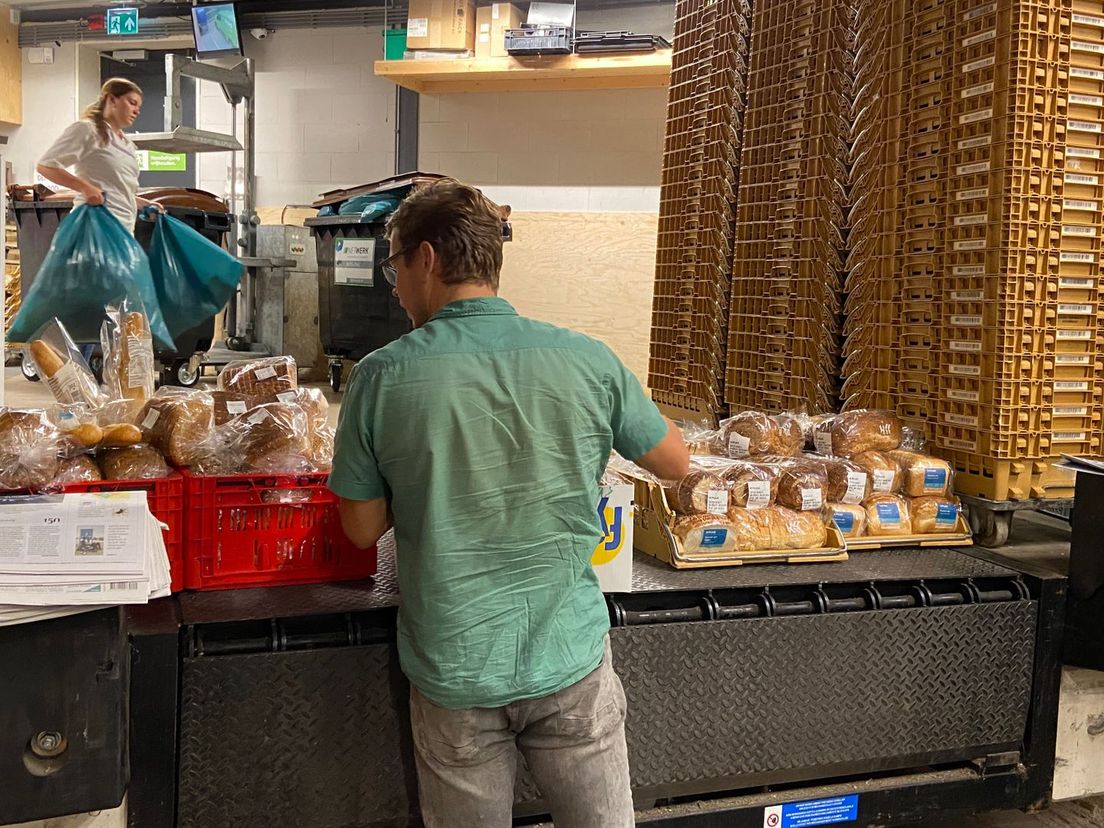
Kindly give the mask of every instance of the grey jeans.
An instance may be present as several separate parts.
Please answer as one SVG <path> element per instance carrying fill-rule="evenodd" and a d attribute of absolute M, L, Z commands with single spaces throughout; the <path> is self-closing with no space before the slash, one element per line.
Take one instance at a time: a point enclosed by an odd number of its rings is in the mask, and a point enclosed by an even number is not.
<path fill-rule="evenodd" d="M 634 825 L 624 724 L 626 705 L 622 684 L 613 669 L 608 636 L 604 656 L 598 668 L 580 681 L 551 696 L 512 703 L 504 707 L 451 710 L 436 706 L 411 686 L 411 719 L 418 775 L 421 810 L 426 828 L 504 828 L 511 825 L 518 750 L 522 752 L 558 828 L 626 828 Z"/>

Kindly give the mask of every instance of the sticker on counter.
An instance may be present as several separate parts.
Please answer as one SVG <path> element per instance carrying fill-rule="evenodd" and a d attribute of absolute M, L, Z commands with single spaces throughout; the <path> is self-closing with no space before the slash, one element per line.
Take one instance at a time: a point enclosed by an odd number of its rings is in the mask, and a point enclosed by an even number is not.
<path fill-rule="evenodd" d="M 362 287 L 375 287 L 375 256 L 376 242 L 375 238 L 363 239 L 347 239 L 337 239 L 335 244 L 334 279 L 335 284 Z"/>
<path fill-rule="evenodd" d="M 747 509 L 759 509 L 769 505 L 771 497 L 771 483 L 767 480 L 752 480 L 747 482 Z"/>
<path fill-rule="evenodd" d="M 729 438 L 728 447 L 728 453 L 730 458 L 741 458 L 749 456 L 750 440 L 748 437 L 734 432 Z"/>
<path fill-rule="evenodd" d="M 868 480 L 868 476 L 865 472 L 848 470 L 847 475 L 847 487 L 842 499 L 842 503 L 856 505 L 860 503 L 865 497 Z"/>
<path fill-rule="evenodd" d="M 716 515 L 724 515 L 728 512 L 729 496 L 729 492 L 724 489 L 712 489 L 707 491 L 706 500 L 706 509 L 709 514 Z"/>
<path fill-rule="evenodd" d="M 814 488 L 801 488 L 801 510 L 804 511 L 816 510 L 822 508 L 823 504 L 823 489 L 819 487 Z"/>
<path fill-rule="evenodd" d="M 924 470 L 923 483 L 923 487 L 924 491 L 941 491 L 946 488 L 947 480 L 947 470 L 943 468 L 927 468 Z"/>
<path fill-rule="evenodd" d="M 854 515 L 848 511 L 835 511 L 832 518 L 834 523 L 842 533 L 847 534 L 851 533 L 854 529 Z"/>
<path fill-rule="evenodd" d="M 857 821 L 859 795 L 850 795 L 824 799 L 804 801 L 766 807 L 764 811 L 763 828 L 815 828 L 821 826 Z"/>
<path fill-rule="evenodd" d="M 875 493 L 886 493 L 892 491 L 896 478 L 896 472 L 891 469 L 880 469 L 873 471 L 872 478 L 872 488 Z"/>
<path fill-rule="evenodd" d="M 952 527 L 956 525 L 958 520 L 958 507 L 953 504 L 948 504 L 940 503 L 937 507 L 935 522 L 937 526 L 946 527 Z"/>
<path fill-rule="evenodd" d="M 728 530 L 724 528 L 707 528 L 702 531 L 701 547 L 706 548 L 714 548 L 723 546 L 727 538 Z"/>

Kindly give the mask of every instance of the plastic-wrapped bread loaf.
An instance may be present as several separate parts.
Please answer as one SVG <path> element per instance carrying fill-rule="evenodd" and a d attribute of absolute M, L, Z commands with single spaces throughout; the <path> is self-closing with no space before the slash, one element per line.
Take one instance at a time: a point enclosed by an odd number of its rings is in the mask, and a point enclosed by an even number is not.
<path fill-rule="evenodd" d="M 700 470 L 694 470 L 679 481 L 666 485 L 669 505 L 679 515 L 723 515 L 728 511 L 729 495 L 726 484 L 715 474 Z"/>
<path fill-rule="evenodd" d="M 871 494 L 888 494 L 897 493 L 902 489 L 904 475 L 897 461 L 885 453 L 876 451 L 866 451 L 852 457 L 850 461 L 870 475 Z"/>
<path fill-rule="evenodd" d="M 721 423 L 720 440 L 726 454 L 735 459 L 773 455 L 791 456 L 799 451 L 804 442 L 804 434 L 800 422 L 794 417 L 783 415 L 774 416 L 755 411 L 744 411 Z"/>
<path fill-rule="evenodd" d="M 690 556 L 731 554 L 738 551 L 738 536 L 737 527 L 732 524 L 726 516 L 704 515 L 679 516 L 671 531 L 680 542 L 685 555 Z"/>
<path fill-rule="evenodd" d="M 232 362 L 225 366 L 218 376 L 218 390 L 234 391 L 252 397 L 272 398 L 273 400 L 286 401 L 280 395 L 297 389 L 297 371 L 294 359 L 290 355 Z"/>
<path fill-rule="evenodd" d="M 197 459 L 200 449 L 213 427 L 213 400 L 206 392 L 162 387 L 147 404 L 141 413 L 138 423 L 142 430 L 144 439 L 161 451 L 172 465 L 179 467 L 188 467 Z"/>
<path fill-rule="evenodd" d="M 876 450 L 887 451 L 895 449 L 901 444 L 902 428 L 900 420 L 891 412 L 871 410 L 853 410 L 837 415 L 831 422 L 832 453 L 838 456 L 851 457 L 866 451 Z"/>
<path fill-rule="evenodd" d="M 775 502 L 781 470 L 778 466 L 746 461 L 735 461 L 721 474 L 721 478 L 730 488 L 730 505 L 754 510 L 770 506 Z"/>
<path fill-rule="evenodd" d="M 105 322 L 101 337 L 104 353 L 104 380 L 112 396 L 125 402 L 128 419 L 134 419 L 154 394 L 156 378 L 152 335 L 145 315 L 139 312 L 122 312 L 112 308 L 109 312 L 109 321 Z"/>
<path fill-rule="evenodd" d="M 216 390 L 211 392 L 213 408 L 213 425 L 217 427 L 225 424 L 234 418 L 245 414 L 255 404 L 253 398 L 241 393 L 230 391 Z"/>
<path fill-rule="evenodd" d="M 82 454 L 62 461 L 52 483 L 59 485 L 78 482 L 95 482 L 103 479 L 101 471 L 91 454 Z"/>
<path fill-rule="evenodd" d="M 957 530 L 960 507 L 956 501 L 945 497 L 921 497 L 912 500 L 909 505 L 911 514 L 912 530 L 914 534 L 941 534 L 952 533 Z"/>
<path fill-rule="evenodd" d="M 764 518 L 768 521 L 771 537 L 771 548 L 781 550 L 816 549 L 825 547 L 827 537 L 827 529 L 822 514 L 818 511 L 798 511 L 779 506 L 775 506 L 763 511 Z"/>
<path fill-rule="evenodd" d="M 827 502 L 827 475 L 815 464 L 806 461 L 792 463 L 782 469 L 779 481 L 775 505 L 798 511 L 807 511 L 820 510 Z"/>
<path fill-rule="evenodd" d="M 0 490 L 42 489 L 52 482 L 59 468 L 60 434 L 57 428 L 47 417 L 45 411 L 33 409 L 0 408 Z"/>
<path fill-rule="evenodd" d="M 860 505 L 833 503 L 829 505 L 833 522 L 845 538 L 854 538 L 861 537 L 866 533 L 867 515 L 866 509 Z"/>
<path fill-rule="evenodd" d="M 104 479 L 109 480 L 133 480 L 165 478 L 172 473 L 160 451 L 150 445 L 139 445 L 120 448 L 106 449 L 100 452 L 99 460 Z"/>
<path fill-rule="evenodd" d="M 910 514 L 907 501 L 900 496 L 888 494 L 876 494 L 867 499 L 863 504 L 867 515 L 867 534 L 871 536 L 888 536 L 913 534 Z"/>
<path fill-rule="evenodd" d="M 49 337 L 35 339 L 28 344 L 27 353 L 39 377 L 44 379 L 55 400 L 62 405 L 83 404 L 95 409 L 103 399 L 93 374 L 60 325 L 55 322 L 52 330 L 46 330 L 43 335 Z"/>
<path fill-rule="evenodd" d="M 736 551 L 747 551 L 766 550 L 771 548 L 772 539 L 770 522 L 767 509 L 749 509 L 738 507 L 731 507 L 728 513 L 728 519 L 734 527 L 736 535 Z"/>
<path fill-rule="evenodd" d="M 858 464 L 842 458 L 825 458 L 825 464 L 828 485 L 826 495 L 829 502 L 853 505 L 861 504 L 872 492 L 869 474 Z"/>
<path fill-rule="evenodd" d="M 888 456 L 899 465 L 903 473 L 902 492 L 911 497 L 942 496 L 947 493 L 951 480 L 951 469 L 948 463 L 940 459 L 912 451 L 898 450 L 889 452 Z"/>
<path fill-rule="evenodd" d="M 265 473 L 310 471 L 313 467 L 310 460 L 311 444 L 306 415 L 298 405 L 287 403 L 268 403 L 252 409 L 240 419 L 246 426 L 242 443 L 246 469 L 252 471 Z"/>

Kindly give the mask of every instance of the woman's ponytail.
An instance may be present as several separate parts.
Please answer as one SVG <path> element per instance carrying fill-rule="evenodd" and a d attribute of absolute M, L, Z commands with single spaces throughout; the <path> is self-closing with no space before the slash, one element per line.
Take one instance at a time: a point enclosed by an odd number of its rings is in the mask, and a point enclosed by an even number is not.
<path fill-rule="evenodd" d="M 119 97 L 134 92 L 142 94 L 140 87 L 131 81 L 123 78 L 111 78 L 103 84 L 99 97 L 95 102 L 86 107 L 82 114 L 82 118 L 91 122 L 95 127 L 101 144 L 106 145 L 109 140 L 108 125 L 103 117 L 108 97 Z"/>

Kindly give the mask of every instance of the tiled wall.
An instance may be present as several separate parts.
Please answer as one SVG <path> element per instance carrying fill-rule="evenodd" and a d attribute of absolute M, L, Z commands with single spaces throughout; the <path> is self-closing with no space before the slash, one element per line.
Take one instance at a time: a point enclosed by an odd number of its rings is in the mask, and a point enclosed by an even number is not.
<path fill-rule="evenodd" d="M 394 129 L 395 85 L 374 76 L 372 63 L 382 55 L 382 39 L 378 27 L 310 30 L 280 30 L 262 42 L 245 36 L 246 54 L 256 60 L 257 82 L 256 144 L 257 206 L 269 207 L 312 202 L 321 191 L 383 178 L 394 173 Z M 198 121 L 202 128 L 225 132 L 230 130 L 230 110 L 217 86 L 203 84 Z M 221 195 L 226 188 L 229 170 L 229 155 L 211 154 L 201 157 L 199 186 Z"/>

